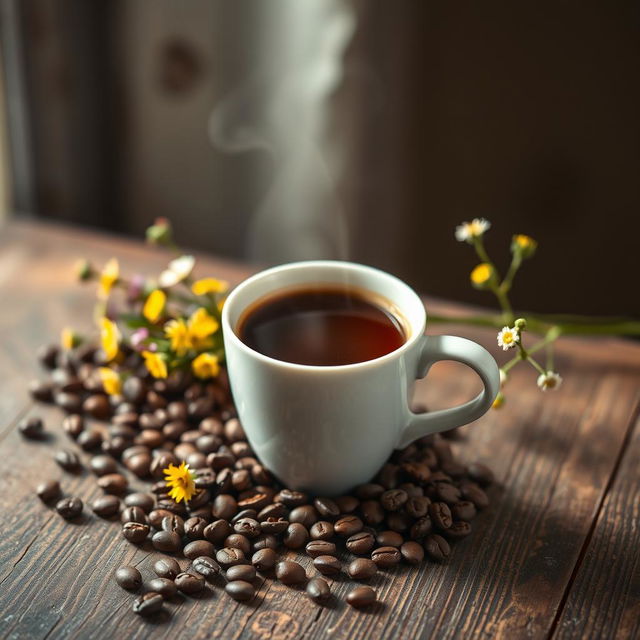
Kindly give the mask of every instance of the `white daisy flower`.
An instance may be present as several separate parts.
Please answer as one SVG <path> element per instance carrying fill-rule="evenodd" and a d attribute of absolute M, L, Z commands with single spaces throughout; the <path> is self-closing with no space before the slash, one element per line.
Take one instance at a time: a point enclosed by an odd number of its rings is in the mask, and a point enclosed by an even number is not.
<path fill-rule="evenodd" d="M 556 389 L 561 385 L 562 381 L 562 377 L 557 373 L 552 371 L 548 371 L 545 373 L 540 375 L 537 380 L 537 384 L 542 391 L 552 390 Z"/>
<path fill-rule="evenodd" d="M 497 338 L 498 345 L 505 351 L 512 348 L 516 347 L 516 346 L 520 339 L 519 332 L 515 327 L 511 328 L 506 326 L 498 333 Z"/>
<path fill-rule="evenodd" d="M 491 227 L 491 223 L 487 220 L 483 218 L 476 218 L 469 222 L 464 222 L 456 227 L 455 236 L 458 241 L 471 243 L 474 238 L 480 237 Z"/>
<path fill-rule="evenodd" d="M 164 288 L 171 287 L 187 278 L 191 273 L 195 264 L 195 257 L 188 255 L 184 255 L 169 262 L 168 268 L 160 274 L 159 281 L 159 287 Z"/>

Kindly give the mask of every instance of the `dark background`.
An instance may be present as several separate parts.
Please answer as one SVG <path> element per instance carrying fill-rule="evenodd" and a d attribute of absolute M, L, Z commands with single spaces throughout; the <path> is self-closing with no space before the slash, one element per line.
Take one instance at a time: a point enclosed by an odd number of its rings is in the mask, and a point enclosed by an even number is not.
<path fill-rule="evenodd" d="M 324 117 L 315 145 L 329 176 L 327 201 L 284 189 L 284 203 L 302 215 L 317 206 L 314 223 L 291 232 L 290 249 L 270 253 L 248 248 L 247 231 L 280 174 L 283 155 L 257 145 L 232 152 L 213 143 L 208 131 L 212 112 L 269 61 L 270 47 L 283 46 L 286 71 L 306 79 L 303 57 L 280 43 L 299 36 L 289 2 L 149 1 L 24 0 L 5 4 L 2 15 L 2 56 L 13 181 L 11 208 L 19 215 L 34 215 L 138 235 L 157 215 L 172 218 L 182 244 L 256 262 L 276 262 L 297 257 L 347 257 L 391 270 L 428 294 L 488 304 L 491 298 L 470 288 L 467 275 L 476 262 L 471 248 L 456 243 L 453 233 L 457 223 L 482 215 L 494 223 L 486 242 L 495 261 L 506 268 L 511 233 L 528 233 L 541 243 L 536 257 L 522 268 L 513 293 L 514 306 L 538 311 L 640 315 L 638 239 L 640 235 L 640 2 L 435 3 L 424 0 L 335 2 L 336 11 L 348 12 L 353 25 L 340 58 L 341 77 L 322 105 Z M 278 93 L 278 61 L 262 87 L 235 116 L 235 127 L 261 120 L 265 96 L 277 96 L 279 108 L 287 110 L 287 96 Z M 336 209 L 348 228 L 346 255 L 323 244 L 306 243 L 313 234 L 330 233 Z M 303 139 L 294 104 L 276 135 L 291 149 Z M 310 16 L 310 33 L 329 33 L 331 20 Z"/>

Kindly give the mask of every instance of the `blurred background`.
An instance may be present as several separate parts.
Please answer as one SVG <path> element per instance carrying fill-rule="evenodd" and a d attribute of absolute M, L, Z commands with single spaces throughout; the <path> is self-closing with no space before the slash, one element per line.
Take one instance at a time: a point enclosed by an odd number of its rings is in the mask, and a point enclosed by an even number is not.
<path fill-rule="evenodd" d="M 506 268 L 511 234 L 526 233 L 540 241 L 539 253 L 520 272 L 513 294 L 514 306 L 535 311 L 640 315 L 637 279 L 640 272 L 640 3 L 631 1 L 434 3 L 427 0 L 110 0 L 0 0 L 0 218 L 25 217 L 53 220 L 138 236 L 158 215 L 172 219 L 180 244 L 259 265 L 320 257 L 350 259 L 378 266 L 397 274 L 425 293 L 483 304 L 492 299 L 470 288 L 468 275 L 476 262 L 472 248 L 454 241 L 454 226 L 473 217 L 487 217 L 494 224 L 486 239 L 494 261 Z"/>

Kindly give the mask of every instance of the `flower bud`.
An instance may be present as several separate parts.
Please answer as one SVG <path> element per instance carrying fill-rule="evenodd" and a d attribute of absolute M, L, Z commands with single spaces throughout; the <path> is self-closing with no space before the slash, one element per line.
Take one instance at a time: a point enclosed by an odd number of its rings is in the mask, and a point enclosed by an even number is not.
<path fill-rule="evenodd" d="M 526 319 L 522 318 L 518 318 L 517 320 L 516 318 L 514 325 L 518 331 L 522 332 L 526 329 L 527 325 Z"/>
<path fill-rule="evenodd" d="M 151 244 L 165 246 L 173 244 L 172 228 L 170 222 L 165 218 L 157 218 L 152 226 L 148 227 L 146 231 L 146 236 L 147 242 Z"/>
<path fill-rule="evenodd" d="M 529 258 L 533 256 L 537 248 L 538 243 L 532 238 L 526 235 L 519 234 L 512 237 L 511 250 L 512 254 L 520 256 L 523 259 Z"/>
<path fill-rule="evenodd" d="M 474 288 L 482 290 L 489 288 L 494 277 L 494 271 L 491 265 L 487 263 L 479 263 L 472 271 L 470 275 L 471 284 Z"/>
<path fill-rule="evenodd" d="M 81 259 L 76 262 L 75 268 L 75 273 L 78 280 L 83 281 L 87 281 L 91 279 L 95 272 L 91 264 L 87 259 Z"/>

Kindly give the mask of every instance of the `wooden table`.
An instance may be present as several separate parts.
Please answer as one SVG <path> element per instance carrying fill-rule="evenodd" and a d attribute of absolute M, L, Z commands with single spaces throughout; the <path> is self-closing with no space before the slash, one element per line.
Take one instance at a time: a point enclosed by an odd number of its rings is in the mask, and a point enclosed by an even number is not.
<path fill-rule="evenodd" d="M 94 285 L 85 288 L 75 283 L 71 267 L 76 257 L 86 256 L 98 265 L 117 254 L 124 269 L 156 274 L 167 258 L 162 252 L 120 238 L 41 224 L 13 222 L 0 230 L 0 516 L 0 638 L 195 638 L 295 640 L 301 638 L 373 639 L 378 638 L 631 638 L 640 636 L 640 501 L 638 492 L 640 448 L 640 344 L 616 339 L 565 339 L 559 342 L 557 367 L 566 380 L 559 392 L 544 395 L 537 389 L 533 371 L 518 369 L 509 384 L 509 405 L 466 428 L 454 447 L 462 461 L 485 460 L 496 473 L 497 485 L 491 490 L 492 506 L 474 522 L 474 534 L 457 545 L 447 565 L 426 562 L 417 569 L 402 568 L 379 574 L 374 583 L 383 604 L 373 613 L 355 612 L 340 599 L 325 609 L 311 604 L 303 594 L 270 580 L 263 587 L 250 605 L 235 603 L 218 588 L 201 602 L 191 598 L 171 607 L 169 620 L 148 622 L 131 613 L 132 596 L 115 585 L 112 571 L 122 563 L 137 564 L 148 577 L 153 554 L 125 542 L 114 524 L 89 515 L 79 524 L 69 525 L 34 496 L 33 487 L 39 479 L 63 475 L 50 458 L 54 447 L 68 442 L 60 430 L 61 414 L 54 408 L 32 405 L 26 393 L 27 381 L 40 373 L 33 353 L 36 346 L 56 339 L 62 326 L 90 329 Z M 472 373 L 455 363 L 442 363 L 432 370 L 428 391 L 421 382 L 416 395 L 435 409 L 470 397 L 478 385 Z M 41 414 L 54 435 L 47 444 L 23 440 L 15 428 L 20 417 Z M 238 282 L 250 269 L 203 257 L 198 270 Z M 92 476 L 63 476 L 64 489 L 88 500 L 100 493 Z M 494 331 L 437 326 L 430 332 L 451 332 L 475 338 L 497 354 Z M 331 588 L 343 597 L 350 583 L 339 579 Z M 457 308 L 426 300 L 432 310 Z"/>

